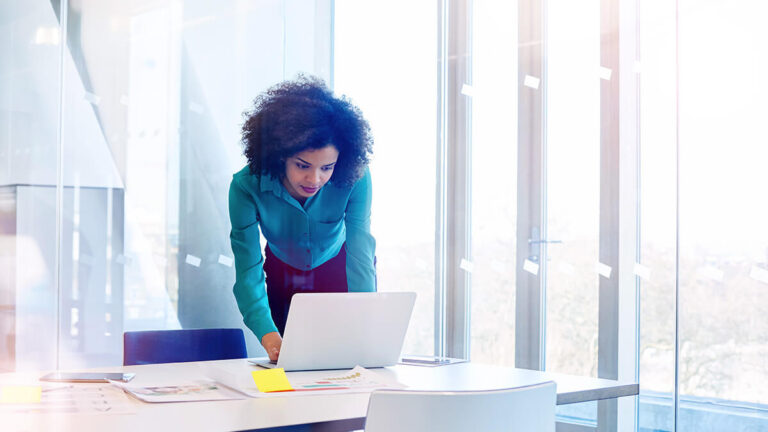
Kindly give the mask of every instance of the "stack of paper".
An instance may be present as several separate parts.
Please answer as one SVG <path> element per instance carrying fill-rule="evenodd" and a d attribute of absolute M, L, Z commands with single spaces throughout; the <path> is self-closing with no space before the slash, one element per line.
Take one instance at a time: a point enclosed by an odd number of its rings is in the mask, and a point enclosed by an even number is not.
<path fill-rule="evenodd" d="M 112 381 L 114 385 L 121 388 L 129 394 L 143 401 L 155 403 L 160 402 L 180 402 L 203 401 L 238 399 L 242 399 L 243 396 L 210 380 L 198 380 L 180 383 L 169 383 L 162 385 L 144 386 L 130 385 L 122 382 Z"/>

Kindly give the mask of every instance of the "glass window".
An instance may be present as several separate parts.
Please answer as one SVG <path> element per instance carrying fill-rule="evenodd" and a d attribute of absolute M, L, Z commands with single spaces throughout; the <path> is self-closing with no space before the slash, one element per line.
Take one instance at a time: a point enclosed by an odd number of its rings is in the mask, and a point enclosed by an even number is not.
<path fill-rule="evenodd" d="M 640 102 L 640 263 L 649 269 L 648 277 L 640 279 L 640 332 L 639 361 L 641 392 L 639 399 L 639 425 L 642 430 L 656 430 L 673 431 L 674 425 L 675 354 L 676 194 L 676 140 L 675 63 L 675 5 L 663 0 L 641 2 L 640 15 Z"/>
<path fill-rule="evenodd" d="M 600 5 L 600 1 L 578 2 L 548 0 L 547 5 L 547 92 L 545 113 L 546 135 L 546 190 L 543 198 L 546 203 L 546 265 L 542 266 L 546 282 L 546 370 L 577 375 L 597 376 L 598 294 L 598 265 L 600 194 Z"/>
<path fill-rule="evenodd" d="M 372 230 L 377 242 L 377 273 L 379 290 L 416 291 L 417 298 L 403 352 L 415 354 L 434 354 L 435 268 L 435 220 L 437 77 L 436 69 L 437 35 L 437 3 L 433 2 L 336 0 L 335 5 L 334 38 L 334 85 L 336 93 L 349 95 L 360 108 L 370 123 L 375 142 L 371 169 L 373 184 Z"/>
<path fill-rule="evenodd" d="M 768 176 L 765 165 L 768 160 L 768 134 L 763 125 L 768 112 L 765 102 L 768 92 L 765 76 L 768 72 L 768 55 L 762 42 L 768 39 L 768 32 L 761 18 L 768 14 L 768 4 L 747 0 L 724 3 L 681 1 L 679 21 L 679 106 L 680 190 L 679 335 L 679 364 L 681 411 L 680 430 L 720 430 L 743 431 L 765 428 L 768 418 L 764 414 L 760 423 L 743 415 L 720 421 L 706 420 L 709 409 L 698 409 L 689 417 L 689 406 L 716 399 L 717 405 L 736 413 L 744 403 L 768 405 L 768 390 L 765 386 L 768 354 L 768 323 L 765 319 L 768 291 L 768 204 L 764 197 Z"/>
<path fill-rule="evenodd" d="M 517 26 L 509 23 L 517 23 L 517 3 L 513 2 L 474 1 L 472 13 L 472 163 L 472 256 L 471 361 L 513 366 L 515 361 L 515 271 L 517 184 L 517 90 L 516 79 L 517 61 Z"/>
<path fill-rule="evenodd" d="M 640 409 L 639 420 L 640 430 L 674 430 L 675 370 L 679 376 L 679 404 L 678 431 L 739 431 L 762 430 L 768 422 L 765 383 L 766 331 L 762 310 L 766 304 L 768 232 L 765 227 L 768 208 L 759 197 L 766 181 L 764 142 L 768 136 L 760 125 L 767 113 L 764 102 L 768 89 L 762 78 L 768 70 L 768 59 L 758 42 L 768 36 L 758 17 L 767 11 L 759 2 L 679 2 L 679 15 L 667 1 L 643 2 L 641 9 L 641 178 L 641 253 L 643 262 L 651 269 L 651 278 L 641 281 Z M 679 332 L 675 340 L 675 277 L 678 281 L 679 311 Z M 678 56 L 675 51 L 676 30 L 679 36 Z"/>

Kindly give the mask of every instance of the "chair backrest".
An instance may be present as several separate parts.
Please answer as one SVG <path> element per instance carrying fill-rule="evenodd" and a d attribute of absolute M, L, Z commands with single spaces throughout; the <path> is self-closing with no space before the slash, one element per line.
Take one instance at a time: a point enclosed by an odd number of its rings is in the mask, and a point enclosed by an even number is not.
<path fill-rule="evenodd" d="M 229 329 L 192 329 L 124 332 L 124 365 L 131 365 L 230 359 L 247 357 L 247 353 L 243 331 L 237 327 Z"/>
<path fill-rule="evenodd" d="M 393 390 L 373 391 L 369 403 L 365 431 L 370 432 L 401 431 L 439 431 L 443 432 L 488 431 L 502 431 L 509 432 L 518 431 L 555 432 L 556 385 L 553 381 L 529 386 L 516 388 L 486 391 L 444 392 Z"/>

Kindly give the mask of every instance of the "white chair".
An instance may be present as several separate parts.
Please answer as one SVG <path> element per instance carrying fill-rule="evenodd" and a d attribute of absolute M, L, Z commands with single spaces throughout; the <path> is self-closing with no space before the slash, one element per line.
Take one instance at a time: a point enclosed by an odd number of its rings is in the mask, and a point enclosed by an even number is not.
<path fill-rule="evenodd" d="M 387 390 L 374 391 L 370 398 L 365 428 L 365 432 L 406 432 L 410 431 L 471 432 L 503 431 L 508 432 L 555 432 L 556 385 L 553 381 L 540 384 L 516 388 L 484 391 L 441 392 L 431 391 Z"/>

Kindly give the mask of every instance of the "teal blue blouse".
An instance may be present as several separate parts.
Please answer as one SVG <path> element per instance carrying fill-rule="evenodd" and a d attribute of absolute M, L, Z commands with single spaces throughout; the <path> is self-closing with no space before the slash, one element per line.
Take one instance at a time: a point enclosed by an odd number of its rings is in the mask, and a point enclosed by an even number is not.
<path fill-rule="evenodd" d="M 261 340 L 264 334 L 278 330 L 272 319 L 267 297 L 260 239 L 260 229 L 271 250 L 277 258 L 296 269 L 309 270 L 316 268 L 338 254 L 342 245 L 346 242 L 346 267 L 349 292 L 375 291 L 375 270 L 374 266 L 375 240 L 370 233 L 371 193 L 371 176 L 367 168 L 362 178 L 351 187 L 338 187 L 329 182 L 302 205 L 290 195 L 280 181 L 271 177 L 251 174 L 248 165 L 233 176 L 229 192 L 229 210 L 232 229 L 230 237 L 235 260 L 236 279 L 233 291 L 245 324 Z"/>

